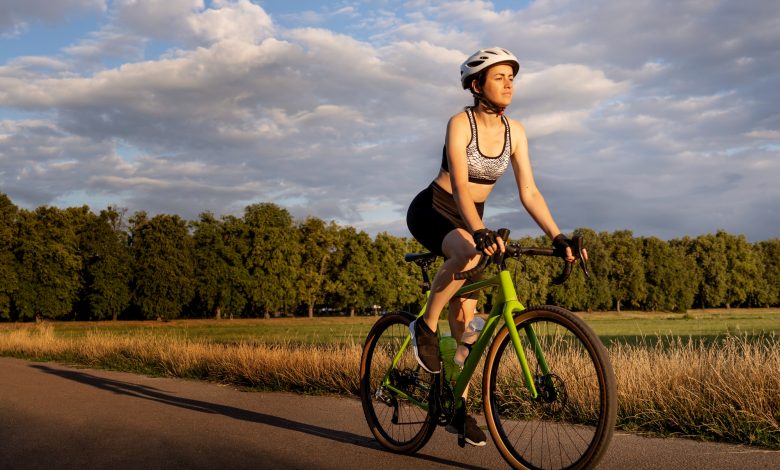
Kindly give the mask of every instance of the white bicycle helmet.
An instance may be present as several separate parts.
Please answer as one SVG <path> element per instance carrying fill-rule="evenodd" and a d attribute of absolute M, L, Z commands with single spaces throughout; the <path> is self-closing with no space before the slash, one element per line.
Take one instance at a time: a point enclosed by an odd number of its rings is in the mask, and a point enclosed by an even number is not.
<path fill-rule="evenodd" d="M 491 47 L 493 48 L 481 49 L 470 56 L 461 66 L 461 80 L 463 89 L 470 89 L 472 80 L 476 78 L 479 73 L 493 65 L 501 63 L 507 63 L 511 65 L 515 76 L 518 72 L 519 68 L 519 61 L 512 53 L 505 49 L 498 47 Z"/>

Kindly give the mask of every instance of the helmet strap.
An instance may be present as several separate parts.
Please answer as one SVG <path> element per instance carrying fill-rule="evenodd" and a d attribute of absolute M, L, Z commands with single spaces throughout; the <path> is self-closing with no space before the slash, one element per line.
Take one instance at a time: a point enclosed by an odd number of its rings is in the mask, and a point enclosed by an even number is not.
<path fill-rule="evenodd" d="M 505 108 L 498 106 L 494 103 L 479 93 L 473 93 L 483 107 L 487 109 L 488 112 L 493 113 L 499 116 L 503 115 Z"/>

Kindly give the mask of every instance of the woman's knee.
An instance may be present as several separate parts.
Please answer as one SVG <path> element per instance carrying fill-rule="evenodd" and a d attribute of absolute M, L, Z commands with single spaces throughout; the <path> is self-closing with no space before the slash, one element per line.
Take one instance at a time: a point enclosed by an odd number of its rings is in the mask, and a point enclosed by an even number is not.
<path fill-rule="evenodd" d="M 471 268 L 477 264 L 479 258 L 470 235 L 464 230 L 458 229 L 451 232 L 445 238 L 443 245 L 443 250 L 449 261 L 460 268 L 465 269 Z"/>

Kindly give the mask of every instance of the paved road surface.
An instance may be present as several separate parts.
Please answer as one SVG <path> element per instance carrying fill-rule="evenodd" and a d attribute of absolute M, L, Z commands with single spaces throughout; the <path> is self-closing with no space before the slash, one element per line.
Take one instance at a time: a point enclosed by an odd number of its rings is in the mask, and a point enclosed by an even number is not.
<path fill-rule="evenodd" d="M 225 468 L 282 469 L 507 468 L 490 441 L 486 447 L 459 449 L 454 436 L 438 429 L 429 444 L 416 456 L 399 456 L 382 451 L 370 437 L 358 399 L 298 396 L 293 394 L 245 392 L 229 387 L 195 381 L 148 377 L 126 373 L 67 367 L 53 363 L 39 363 L 0 357 L 0 469 L 198 469 Z M 755 468 L 780 469 L 780 453 L 741 446 L 702 443 L 681 439 L 651 439 L 617 433 L 600 469 L 738 469 Z"/>

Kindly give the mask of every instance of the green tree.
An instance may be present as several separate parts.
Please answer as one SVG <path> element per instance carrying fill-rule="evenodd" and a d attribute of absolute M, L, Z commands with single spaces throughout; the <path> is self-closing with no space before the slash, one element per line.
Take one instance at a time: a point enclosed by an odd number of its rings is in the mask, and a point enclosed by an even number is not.
<path fill-rule="evenodd" d="M 132 259 L 128 244 L 127 235 L 121 228 L 123 212 L 110 207 L 96 216 L 91 214 L 79 234 L 83 271 L 83 282 L 80 300 L 87 317 L 91 319 L 101 319 L 110 318 L 116 322 L 120 313 L 128 307 L 131 298 L 130 279 L 132 272 Z"/>
<path fill-rule="evenodd" d="M 511 269 L 519 298 L 526 306 L 547 304 L 550 295 L 552 262 L 549 258 L 543 257 L 526 256 L 515 260 L 510 260 L 507 265 Z M 550 240 L 545 237 L 524 237 L 517 240 L 509 240 L 525 247 L 550 247 Z"/>
<path fill-rule="evenodd" d="M 231 317 L 241 312 L 247 303 L 244 294 L 248 280 L 248 275 L 243 263 L 240 251 L 242 244 L 239 238 L 244 234 L 243 221 L 231 216 L 218 220 L 210 213 L 202 213 L 198 221 L 193 223 L 194 258 L 195 268 L 195 292 L 201 306 L 217 319 L 221 319 L 224 311 Z"/>
<path fill-rule="evenodd" d="M 780 239 L 775 238 L 757 243 L 755 249 L 760 260 L 763 268 L 761 272 L 760 279 L 754 292 L 755 301 L 755 305 L 766 306 L 775 306 L 780 305 Z"/>
<path fill-rule="evenodd" d="M 699 236 L 695 239 L 690 241 L 689 252 L 695 260 L 698 273 L 699 284 L 696 289 L 695 305 L 702 308 L 718 307 L 727 304 L 728 262 L 726 251 L 726 236 L 708 234 Z"/>
<path fill-rule="evenodd" d="M 673 289 L 670 296 L 673 301 L 672 310 L 685 311 L 693 306 L 695 294 L 695 290 L 697 283 L 695 260 L 688 254 L 684 247 L 672 243 L 672 256 L 679 261 L 679 268 L 676 273 L 673 273 L 673 278 L 678 280 L 673 284 L 680 287 Z"/>
<path fill-rule="evenodd" d="M 426 299 L 423 293 L 423 280 L 422 273 L 419 266 L 414 263 L 404 262 L 404 277 L 407 281 L 404 283 L 399 283 L 399 296 L 398 300 L 400 304 L 395 309 L 417 313 Z M 429 251 L 424 247 L 414 238 L 403 239 L 404 245 L 404 255 L 407 253 L 424 253 Z M 443 261 L 440 257 L 431 264 L 428 270 L 428 276 L 432 279 Z"/>
<path fill-rule="evenodd" d="M 78 221 L 73 219 L 79 215 L 78 210 L 68 211 L 42 206 L 32 212 L 24 211 L 19 212 L 19 223 L 18 238 L 14 249 L 17 262 L 17 276 L 18 288 L 14 296 L 14 303 L 20 319 L 46 318 L 53 319 L 63 319 L 71 314 L 81 286 L 81 259 L 78 253 L 78 242 L 75 225 Z M 80 213 L 89 212 L 85 207 Z"/>
<path fill-rule="evenodd" d="M 298 302 L 296 287 L 298 283 L 300 260 L 300 247 L 299 232 L 295 229 L 292 218 L 287 210 L 270 203 L 249 205 L 245 210 L 244 219 L 247 230 L 248 251 L 245 255 L 245 264 L 249 277 L 247 297 L 254 312 L 262 312 L 265 318 L 269 318 L 271 312 L 294 308 Z"/>
<path fill-rule="evenodd" d="M 673 282 L 670 278 L 670 272 L 673 267 L 673 262 L 671 252 L 671 247 L 663 241 L 655 237 L 641 238 L 643 249 L 642 254 L 645 261 L 645 279 L 647 283 L 647 295 L 643 303 L 643 307 L 647 310 L 671 310 L 670 306 L 669 291 L 670 284 Z"/>
<path fill-rule="evenodd" d="M 584 244 L 589 256 L 589 262 L 590 277 L 587 282 L 587 309 L 592 311 L 605 310 L 612 308 L 612 300 L 611 283 L 609 278 L 609 274 L 611 266 L 610 252 L 606 243 L 610 238 L 607 232 L 596 233 L 595 231 L 585 228 L 580 228 L 575 231 L 584 237 Z"/>
<path fill-rule="evenodd" d="M 377 279 L 369 257 L 372 247 L 371 238 L 364 232 L 357 232 L 353 227 L 346 227 L 339 230 L 337 255 L 332 274 L 333 284 L 333 299 L 335 306 L 349 310 L 350 316 L 354 316 L 356 309 L 369 305 L 369 286 Z"/>
<path fill-rule="evenodd" d="M 641 246 L 634 238 L 631 231 L 623 231 L 616 231 L 609 235 L 604 242 L 608 250 L 609 258 L 608 278 L 610 285 L 610 291 L 614 300 L 616 309 L 619 313 L 623 305 L 627 304 L 638 308 L 646 295 L 643 260 Z"/>
<path fill-rule="evenodd" d="M 318 218 L 310 217 L 298 226 L 301 240 L 301 256 L 298 291 L 300 295 L 300 299 L 307 309 L 308 318 L 313 318 L 315 306 L 323 301 L 326 295 L 327 276 L 330 271 L 330 267 L 333 262 L 336 249 L 336 240 L 338 236 L 338 228 L 334 223 L 326 224 Z"/>
<path fill-rule="evenodd" d="M 133 298 L 135 304 L 145 318 L 152 319 L 172 319 L 180 317 L 184 308 L 192 300 L 194 293 L 194 264 L 192 260 L 192 241 L 187 229 L 187 223 L 177 215 L 158 215 L 149 220 L 145 212 L 139 212 L 130 219 L 131 229 L 131 246 L 134 263 Z"/>
<path fill-rule="evenodd" d="M 727 278 L 725 296 L 725 303 L 726 307 L 746 305 L 751 295 L 755 291 L 762 267 L 755 251 L 744 235 L 732 235 L 720 230 L 715 236 L 725 238 L 727 271 Z"/>
<path fill-rule="evenodd" d="M 375 275 L 375 281 L 369 285 L 369 298 L 373 305 L 378 305 L 386 309 L 396 310 L 416 301 L 418 296 L 420 278 L 419 269 L 414 265 L 417 270 L 414 276 L 410 276 L 404 256 L 407 252 L 407 246 L 406 241 L 382 231 L 376 236 L 369 256 L 372 267 L 371 269 Z"/>
<path fill-rule="evenodd" d="M 0 319 L 11 319 L 11 301 L 17 289 L 17 276 L 13 251 L 14 247 L 14 242 L 18 237 L 16 236 L 17 226 L 17 219 L 18 209 L 5 194 L 0 193 L 0 278 L 3 282 L 0 282 Z"/>
<path fill-rule="evenodd" d="M 419 267 L 413 263 L 408 263 L 404 261 L 403 277 L 404 281 L 398 283 L 398 299 L 399 305 L 395 306 L 393 310 L 409 310 L 412 305 L 421 305 L 425 300 L 422 290 L 422 275 Z M 409 253 L 418 253 L 425 250 L 420 243 L 413 238 L 405 239 L 402 239 L 403 245 L 403 253 L 399 253 L 402 257 Z M 443 261 L 440 259 L 432 265 L 430 275 L 433 275 L 438 267 Z"/>
<path fill-rule="evenodd" d="M 643 303 L 643 307 L 648 310 L 655 310 L 684 312 L 692 306 L 693 298 L 695 267 L 693 261 L 686 253 L 683 246 L 668 243 L 654 237 L 641 239 L 643 246 L 643 256 L 645 260 L 645 278 L 647 286 L 647 295 Z"/>

